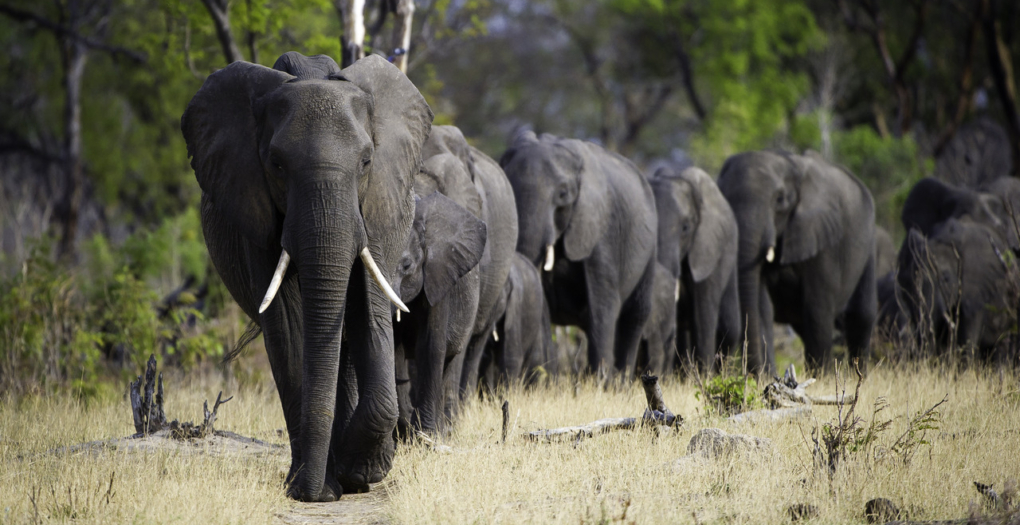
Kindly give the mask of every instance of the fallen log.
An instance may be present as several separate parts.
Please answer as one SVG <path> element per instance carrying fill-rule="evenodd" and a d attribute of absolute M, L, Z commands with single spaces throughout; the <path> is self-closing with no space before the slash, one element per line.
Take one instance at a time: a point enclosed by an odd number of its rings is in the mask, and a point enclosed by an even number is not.
<path fill-rule="evenodd" d="M 532 441 L 551 442 L 560 440 L 564 437 L 575 440 L 575 446 L 581 439 L 616 430 L 628 430 L 637 428 L 641 426 L 660 427 L 679 427 L 684 423 L 683 417 L 672 413 L 665 404 L 657 376 L 653 376 L 646 373 L 641 379 L 647 405 L 642 417 L 606 418 L 582 425 L 537 430 L 525 433 L 524 437 Z"/>
<path fill-rule="evenodd" d="M 763 397 L 771 409 L 787 408 L 808 405 L 835 405 L 850 404 L 855 400 L 854 396 L 845 396 L 831 395 L 813 396 L 806 393 L 806 388 L 815 382 L 814 377 L 798 383 L 794 365 L 790 363 L 782 378 L 776 378 L 774 382 L 767 385 L 763 392 Z"/>
<path fill-rule="evenodd" d="M 810 417 L 812 413 L 812 409 L 810 405 L 801 405 L 774 409 L 766 409 L 756 410 L 740 413 L 726 418 L 726 421 L 739 424 L 744 423 L 769 423 L 780 422 L 795 419 Z"/>

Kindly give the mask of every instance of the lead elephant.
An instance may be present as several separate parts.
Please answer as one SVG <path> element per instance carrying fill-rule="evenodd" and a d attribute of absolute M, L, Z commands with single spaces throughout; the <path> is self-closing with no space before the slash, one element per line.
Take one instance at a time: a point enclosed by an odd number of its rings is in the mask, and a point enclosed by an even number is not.
<path fill-rule="evenodd" d="M 518 135 L 500 160 L 513 188 L 520 226 L 517 250 L 543 269 L 543 284 L 554 324 L 579 326 L 588 336 L 588 369 L 607 378 L 616 370 L 630 372 L 634 370 L 640 338 L 651 308 L 657 229 L 654 197 L 647 181 L 631 162 L 592 143 L 544 134 L 538 138 L 531 130 Z"/>
<path fill-rule="evenodd" d="M 863 370 L 870 355 L 870 339 L 876 315 L 874 228 L 874 206 L 870 192 L 856 177 L 811 153 L 803 156 L 770 151 L 758 151 L 735 155 L 726 160 L 717 183 L 736 214 L 740 238 L 738 259 L 741 315 L 746 321 L 748 363 L 753 370 L 775 373 L 775 359 L 773 345 L 773 321 L 789 323 L 803 340 L 807 368 L 829 370 L 831 363 L 834 320 L 841 312 L 845 314 L 845 328 L 849 357 L 858 359 Z"/>
<path fill-rule="evenodd" d="M 458 128 L 451 126 L 435 126 L 422 149 L 423 169 L 415 179 L 415 193 L 422 197 L 437 191 L 485 225 L 486 235 L 476 259 L 468 249 L 468 239 L 458 229 L 471 221 L 463 220 L 440 229 L 425 222 L 421 248 L 434 260 L 432 266 L 425 265 L 425 302 L 417 298 L 413 290 L 402 290 L 402 297 L 420 305 L 399 328 L 397 355 L 398 373 L 409 378 L 412 392 L 401 393 L 401 416 L 420 430 L 435 431 L 454 416 L 461 397 L 474 392 L 482 349 L 507 305 L 503 293 L 517 240 L 517 215 L 509 183 L 496 162 L 468 144 Z M 445 299 L 427 287 L 430 275 L 436 277 L 440 269 L 454 291 Z M 401 282 L 406 273 L 417 274 L 421 269 L 404 257 L 401 264 Z M 414 373 L 404 372 L 405 358 L 414 359 Z M 477 263 L 477 270 L 463 265 L 469 259 Z M 412 414 L 408 401 L 415 407 Z"/>
<path fill-rule="evenodd" d="M 655 197 L 658 217 L 658 261 L 669 270 L 676 284 L 676 344 L 683 368 L 689 372 L 696 365 L 702 374 L 712 374 L 716 359 L 718 333 L 726 351 L 731 351 L 739 344 L 740 326 L 740 309 L 737 278 L 738 226 L 732 209 L 711 177 L 700 168 L 690 167 L 678 173 L 668 168 L 659 169 L 650 182 Z"/>
<path fill-rule="evenodd" d="M 209 76 L 182 116 L 182 129 L 202 193 L 202 224 L 210 256 L 226 286 L 244 312 L 261 328 L 290 437 L 292 463 L 287 477 L 290 497 L 311 501 L 328 501 L 382 479 L 390 469 L 394 448 L 391 435 L 397 420 L 390 301 L 403 305 L 388 284 L 407 239 L 413 216 L 412 178 L 420 162 L 419 152 L 431 126 L 432 113 L 422 96 L 400 71 L 379 57 L 368 57 L 341 71 L 328 57 L 308 58 L 292 52 L 278 60 L 279 70 L 239 61 Z"/>

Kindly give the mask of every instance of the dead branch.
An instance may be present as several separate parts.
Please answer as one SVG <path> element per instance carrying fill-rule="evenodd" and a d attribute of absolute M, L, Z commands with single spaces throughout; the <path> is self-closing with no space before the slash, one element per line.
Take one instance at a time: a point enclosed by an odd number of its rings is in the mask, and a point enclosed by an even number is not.
<path fill-rule="evenodd" d="M 684 421 L 682 416 L 674 415 L 666 406 L 663 399 L 661 389 L 658 384 L 658 377 L 646 374 L 641 377 L 642 386 L 646 396 L 647 406 L 641 418 L 628 417 L 622 418 L 605 418 L 583 425 L 536 430 L 524 434 L 525 438 L 533 441 L 550 442 L 557 441 L 565 437 L 575 440 L 575 447 L 581 439 L 615 430 L 628 430 L 644 426 L 657 427 L 661 426 L 678 427 L 682 425 Z"/>
<path fill-rule="evenodd" d="M 771 409 L 796 407 L 806 405 L 840 405 L 852 403 L 857 396 L 848 397 L 845 395 L 828 395 L 812 396 L 806 393 L 805 389 L 816 381 L 813 377 L 801 382 L 797 381 L 794 365 L 790 364 L 785 372 L 783 378 L 778 378 L 772 383 L 766 386 L 763 392 L 763 396 Z"/>

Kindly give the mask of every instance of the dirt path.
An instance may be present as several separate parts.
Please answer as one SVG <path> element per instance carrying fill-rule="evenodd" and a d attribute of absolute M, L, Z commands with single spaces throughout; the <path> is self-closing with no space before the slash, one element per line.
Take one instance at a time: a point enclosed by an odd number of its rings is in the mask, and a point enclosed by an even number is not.
<path fill-rule="evenodd" d="M 339 501 L 330 503 L 294 503 L 288 511 L 277 515 L 281 523 L 288 525 L 307 524 L 335 524 L 378 525 L 390 523 L 384 509 L 387 493 L 384 482 L 371 487 L 370 492 L 361 494 L 344 494 Z"/>

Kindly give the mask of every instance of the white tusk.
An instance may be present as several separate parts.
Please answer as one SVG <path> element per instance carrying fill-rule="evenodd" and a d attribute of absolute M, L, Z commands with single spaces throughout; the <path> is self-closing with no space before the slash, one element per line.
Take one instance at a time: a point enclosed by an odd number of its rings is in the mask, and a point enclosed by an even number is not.
<path fill-rule="evenodd" d="M 496 329 L 493 329 L 492 334 L 494 341 L 498 343 L 499 339 L 498 333 Z"/>
<path fill-rule="evenodd" d="M 398 309 L 396 313 L 396 321 L 398 324 L 401 320 L 401 311 Z"/>
<path fill-rule="evenodd" d="M 766 261 L 771 263 L 772 262 L 773 262 L 775 256 L 774 249 L 771 245 L 766 254 Z"/>
<path fill-rule="evenodd" d="M 259 311 L 260 314 L 266 310 L 272 302 L 276 295 L 282 282 L 282 279 L 286 271 L 290 261 L 290 255 L 283 249 L 279 261 L 263 301 L 260 306 Z"/>
<path fill-rule="evenodd" d="M 681 287 L 680 281 L 678 278 L 675 282 L 674 300 L 675 302 L 679 300 Z"/>
<path fill-rule="evenodd" d="M 402 302 L 400 298 L 393 290 L 376 264 L 366 246 L 360 253 L 360 257 L 376 283 L 385 294 L 389 300 L 401 310 L 405 312 L 409 313 L 407 306 Z"/>
<path fill-rule="evenodd" d="M 545 260 L 543 267 L 544 271 L 550 271 L 553 269 L 554 261 L 554 248 L 552 244 L 548 244 L 547 248 Z"/>

